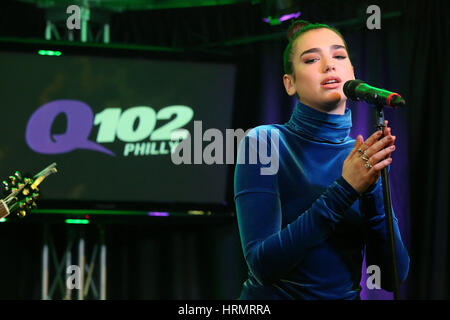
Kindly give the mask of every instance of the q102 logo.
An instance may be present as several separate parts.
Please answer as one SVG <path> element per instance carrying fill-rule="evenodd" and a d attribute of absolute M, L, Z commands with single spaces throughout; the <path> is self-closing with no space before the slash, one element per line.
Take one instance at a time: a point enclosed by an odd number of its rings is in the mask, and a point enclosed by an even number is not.
<path fill-rule="evenodd" d="M 135 106 L 122 112 L 121 108 L 107 108 L 94 116 L 92 109 L 85 103 L 75 100 L 56 100 L 47 103 L 38 108 L 31 116 L 28 122 L 26 130 L 26 142 L 33 151 L 43 154 L 58 154 L 67 153 L 77 149 L 86 149 L 107 154 L 111 156 L 116 156 L 113 152 L 100 144 L 103 143 L 113 143 L 117 139 L 125 143 L 122 156 L 163 155 L 173 153 L 180 141 L 188 136 L 189 132 L 185 129 L 180 129 L 192 120 L 194 112 L 191 107 L 180 105 L 167 106 L 156 112 L 153 108 L 146 106 Z M 67 120 L 67 127 L 64 134 L 51 134 L 52 125 L 57 116 L 65 113 Z M 96 142 L 89 140 L 92 127 L 99 125 Z M 157 120 L 171 120 L 160 127 L 156 128 Z M 175 114 L 175 118 L 171 119 Z"/>

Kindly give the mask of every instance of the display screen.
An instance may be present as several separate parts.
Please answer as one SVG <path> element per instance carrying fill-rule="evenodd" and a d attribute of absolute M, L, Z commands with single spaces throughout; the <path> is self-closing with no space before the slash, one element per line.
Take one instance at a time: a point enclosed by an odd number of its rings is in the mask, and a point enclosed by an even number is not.
<path fill-rule="evenodd" d="M 0 172 L 2 180 L 17 170 L 31 174 L 36 173 L 55 161 L 60 172 L 45 180 L 41 186 L 41 199 L 50 204 L 52 200 L 66 201 L 106 202 L 167 203 L 223 203 L 226 199 L 228 166 L 218 163 L 209 164 L 201 157 L 195 161 L 194 142 L 200 141 L 202 151 L 209 143 L 202 139 L 202 133 L 211 127 L 225 133 L 226 128 L 231 128 L 235 83 L 235 66 L 229 63 L 195 62 L 128 57 L 100 56 L 79 54 L 41 55 L 37 50 L 29 51 L 0 51 L 0 93 L 2 106 L 1 129 L 4 135 L 0 142 Z M 191 162 L 177 163 L 172 157 L 179 143 L 188 139 L 192 142 Z M 185 149 L 177 154 L 186 160 L 190 150 Z"/>

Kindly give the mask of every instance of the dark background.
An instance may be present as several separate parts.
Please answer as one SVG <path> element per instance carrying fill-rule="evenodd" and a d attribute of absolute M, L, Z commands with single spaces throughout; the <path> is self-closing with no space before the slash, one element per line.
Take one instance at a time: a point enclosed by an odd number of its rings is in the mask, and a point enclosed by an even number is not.
<path fill-rule="evenodd" d="M 328 1 L 301 2 L 301 18 L 315 22 L 324 22 L 337 27 L 346 39 L 357 77 L 373 85 L 400 93 L 408 103 L 404 110 L 386 111 L 386 116 L 397 136 L 397 149 L 391 171 L 391 184 L 394 209 L 399 221 L 402 236 L 411 257 L 410 272 L 407 280 L 402 286 L 402 297 L 408 299 L 446 299 L 450 298 L 449 253 L 449 127 L 449 90 L 445 87 L 450 71 L 448 57 L 450 28 L 443 1 Z M 235 217 L 186 217 L 145 220 L 104 222 L 75 227 L 47 219 L 32 219 L 0 224 L 1 242 L 4 247 L 0 258 L 9 275 L 0 282 L 0 299 L 40 299 L 41 253 L 44 221 L 50 231 L 60 258 L 69 232 L 85 232 L 88 243 L 93 244 L 98 241 L 100 229 L 104 230 L 108 247 L 108 299 L 233 299 L 239 296 L 241 285 L 246 276 L 246 266 L 242 256 Z M 153 50 L 161 52 L 169 48 L 190 55 L 209 54 L 237 61 L 237 82 L 233 127 L 244 129 L 267 123 L 282 123 L 288 120 L 295 102 L 285 94 L 282 84 L 282 52 L 286 44 L 285 32 L 290 22 L 274 27 L 262 22 L 262 5 L 260 1 L 243 1 L 239 4 L 116 12 L 111 16 L 111 42 L 115 44 L 153 46 Z M 45 27 L 45 11 L 32 5 L 14 1 L 2 1 L 0 8 L 0 37 L 43 39 Z M 361 133 L 366 137 L 373 131 L 373 116 L 366 104 L 349 104 L 352 110 L 354 125 L 351 136 Z M 376 3 L 382 10 L 381 30 L 367 30 L 365 8 Z M 387 293 L 362 293 L 365 299 L 390 299 Z M 3 112 L 14 113 L 3 104 Z M 232 184 L 228 195 L 232 197 Z"/>

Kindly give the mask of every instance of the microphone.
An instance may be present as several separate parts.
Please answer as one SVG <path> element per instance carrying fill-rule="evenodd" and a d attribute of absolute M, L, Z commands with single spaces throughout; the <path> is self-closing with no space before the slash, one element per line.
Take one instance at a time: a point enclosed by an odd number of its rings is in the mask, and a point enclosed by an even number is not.
<path fill-rule="evenodd" d="M 357 101 L 363 100 L 369 103 L 373 104 L 377 104 L 386 105 L 391 107 L 395 109 L 406 104 L 405 100 L 397 93 L 391 92 L 386 90 L 373 87 L 360 80 L 356 79 L 357 80 L 350 80 L 345 83 L 343 87 L 343 91 L 346 96 L 351 99 Z"/>

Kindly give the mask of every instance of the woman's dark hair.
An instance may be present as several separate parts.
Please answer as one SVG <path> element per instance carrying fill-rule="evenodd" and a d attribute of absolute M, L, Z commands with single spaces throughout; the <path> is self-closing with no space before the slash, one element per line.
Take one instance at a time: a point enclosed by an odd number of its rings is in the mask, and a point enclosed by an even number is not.
<path fill-rule="evenodd" d="M 305 33 L 310 30 L 317 29 L 326 28 L 333 31 L 342 38 L 342 39 L 347 50 L 347 46 L 344 38 L 340 32 L 335 28 L 325 24 L 315 23 L 311 23 L 307 21 L 303 20 L 297 20 L 292 23 L 287 32 L 287 35 L 289 42 L 284 51 L 283 57 L 284 73 L 295 76 L 293 64 L 292 62 L 293 50 L 296 39 L 301 35 Z"/>

